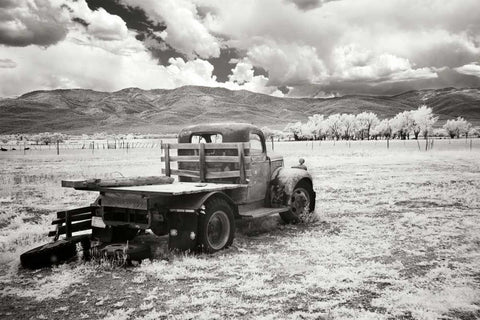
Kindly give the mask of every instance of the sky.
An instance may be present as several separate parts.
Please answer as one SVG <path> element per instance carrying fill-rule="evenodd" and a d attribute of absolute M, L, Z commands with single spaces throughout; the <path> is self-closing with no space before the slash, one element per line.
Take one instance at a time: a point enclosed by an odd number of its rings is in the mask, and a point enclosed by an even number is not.
<path fill-rule="evenodd" d="M 186 85 L 222 87 L 234 90 L 243 89 L 276 96 L 295 97 L 329 97 L 354 94 L 391 95 L 414 89 L 454 87 L 480 87 L 480 0 L 198 0 L 0 0 L 0 97 L 14 97 L 30 91 L 66 88 L 82 88 L 100 91 L 115 91 L 130 87 L 149 89 L 162 88 L 171 89 Z"/>

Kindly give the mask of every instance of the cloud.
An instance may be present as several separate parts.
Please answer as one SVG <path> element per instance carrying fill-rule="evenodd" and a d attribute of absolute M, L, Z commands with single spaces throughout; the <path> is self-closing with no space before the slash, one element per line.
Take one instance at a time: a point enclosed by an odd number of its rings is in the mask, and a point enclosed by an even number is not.
<path fill-rule="evenodd" d="M 456 71 L 462 73 L 462 74 L 471 75 L 475 76 L 480 77 L 480 64 L 475 62 L 469 64 L 467 64 L 457 68 L 455 68 Z"/>
<path fill-rule="evenodd" d="M 122 0 L 127 5 L 142 8 L 149 16 L 152 20 L 165 24 L 167 28 L 164 39 L 170 46 L 184 54 L 190 58 L 199 57 L 203 58 L 218 57 L 220 53 L 221 46 L 218 39 L 210 33 L 200 20 L 198 15 L 196 6 L 191 2 L 186 0 L 165 0 L 161 1 L 149 0 Z"/>
<path fill-rule="evenodd" d="M 267 70 L 270 79 L 269 83 L 273 85 L 291 85 L 309 82 L 322 82 L 326 79 L 327 72 L 323 62 L 318 56 L 314 47 L 292 43 L 293 44 L 278 44 L 271 41 L 266 44 L 257 45 L 247 51 L 247 56 L 254 66 L 258 66 Z"/>
<path fill-rule="evenodd" d="M 66 24 L 67 20 L 63 11 L 60 7 L 52 5 L 49 0 L 19 0 L 17 1 L 7 1 L 2 4 L 0 12 L 0 44 L 22 47 L 32 45 L 48 46 L 56 43 L 64 39 L 68 31 Z"/>
<path fill-rule="evenodd" d="M 9 59 L 0 59 L 0 68 L 15 68 L 17 65 L 13 60 Z"/>
<path fill-rule="evenodd" d="M 388 53 L 376 54 L 369 50 L 360 48 L 354 45 L 340 47 L 335 49 L 333 53 L 334 59 L 335 70 L 332 77 L 337 80 L 345 80 L 350 81 L 354 80 L 371 81 L 378 81 L 382 80 L 393 81 L 404 81 L 412 79 L 427 78 L 431 78 L 436 77 L 436 73 L 432 70 L 428 68 L 423 68 L 415 69 L 408 59 L 398 57 Z"/>
<path fill-rule="evenodd" d="M 99 39 L 104 40 L 121 40 L 126 38 L 128 31 L 126 24 L 119 16 L 108 14 L 104 9 L 100 8 L 99 10 L 93 11 L 89 20 L 86 20 L 89 24 L 87 28 L 88 32 Z"/>

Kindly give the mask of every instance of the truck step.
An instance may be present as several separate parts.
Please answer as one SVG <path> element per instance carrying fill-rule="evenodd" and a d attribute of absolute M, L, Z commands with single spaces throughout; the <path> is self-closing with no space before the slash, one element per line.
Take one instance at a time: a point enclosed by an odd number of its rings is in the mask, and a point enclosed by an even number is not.
<path fill-rule="evenodd" d="M 267 216 L 279 213 L 288 211 L 290 209 L 287 207 L 282 207 L 278 208 L 260 208 L 243 212 L 240 212 L 240 216 L 244 218 L 258 218 Z"/>

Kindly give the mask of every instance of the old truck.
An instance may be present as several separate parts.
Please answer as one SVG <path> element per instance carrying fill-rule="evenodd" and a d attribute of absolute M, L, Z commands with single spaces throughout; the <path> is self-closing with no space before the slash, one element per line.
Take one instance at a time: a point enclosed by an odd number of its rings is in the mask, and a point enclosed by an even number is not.
<path fill-rule="evenodd" d="M 130 244 L 126 251 L 124 243 L 130 241 L 137 235 L 148 229 L 158 236 L 168 236 L 168 247 L 172 250 L 199 250 L 210 253 L 226 248 L 232 244 L 235 233 L 235 221 L 241 219 L 253 219 L 278 213 L 286 223 L 297 222 L 315 209 L 315 196 L 311 175 L 303 168 L 285 168 L 283 157 L 267 153 L 265 136 L 259 128 L 249 124 L 231 123 L 196 125 L 184 128 L 178 135 L 178 143 L 167 143 L 162 145 L 163 176 L 112 179 L 70 180 L 61 182 L 63 187 L 99 192 L 99 196 L 93 204 L 87 207 L 59 212 L 53 223 L 57 228 L 48 235 L 54 237 L 53 242 L 26 252 L 20 259 L 25 267 L 34 267 L 64 260 L 74 254 L 76 243 L 80 242 L 89 250 L 92 243 L 105 245 L 102 250 L 113 251 L 121 249 L 129 255 L 129 259 L 142 259 L 149 251 Z M 176 182 L 171 176 L 177 176 Z M 79 232 L 84 234 L 72 235 Z"/>

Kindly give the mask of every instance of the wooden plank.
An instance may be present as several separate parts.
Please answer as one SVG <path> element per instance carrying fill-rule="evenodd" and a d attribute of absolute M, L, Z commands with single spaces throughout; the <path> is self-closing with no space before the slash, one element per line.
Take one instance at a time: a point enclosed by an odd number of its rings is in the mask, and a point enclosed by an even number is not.
<path fill-rule="evenodd" d="M 80 221 L 84 220 L 89 219 L 92 217 L 92 213 L 90 212 L 86 213 L 83 213 L 71 216 L 70 220 L 71 222 Z M 65 222 L 66 221 L 65 218 L 61 218 L 59 219 L 53 220 L 51 224 L 53 225 L 57 224 L 61 224 Z"/>
<path fill-rule="evenodd" d="M 236 171 L 231 171 L 211 172 L 207 172 L 206 177 L 206 179 L 214 179 L 231 178 L 240 177 L 240 171 L 238 170 L 234 170 Z M 246 170 L 245 173 L 246 175 L 250 175 L 250 170 Z"/>
<path fill-rule="evenodd" d="M 93 211 L 95 208 L 96 207 L 89 206 L 87 207 L 83 207 L 70 210 L 63 211 L 57 212 L 57 218 L 60 219 L 65 219 L 67 212 L 71 215 L 74 215 L 86 213 L 93 213 Z"/>
<path fill-rule="evenodd" d="M 238 156 L 214 156 L 206 154 L 205 155 L 205 162 L 208 163 L 237 163 L 239 160 Z M 193 156 L 170 156 L 170 161 L 187 162 L 191 162 L 195 163 L 199 162 L 199 156 L 195 155 L 191 155 Z M 249 157 L 247 157 L 243 159 L 245 163 L 249 163 L 251 162 Z M 165 157 L 161 157 L 161 161 L 165 161 Z"/>
<path fill-rule="evenodd" d="M 199 172 L 200 170 L 200 180 L 201 182 L 205 182 L 206 171 L 205 156 L 205 145 L 203 142 L 200 146 L 199 153 L 200 167 Z"/>
<path fill-rule="evenodd" d="M 245 169 L 245 165 L 244 146 L 242 145 L 238 145 L 238 157 L 240 176 L 240 183 L 245 183 L 246 181 Z"/>
<path fill-rule="evenodd" d="M 71 224 L 69 231 L 71 233 L 79 231 L 87 230 L 91 229 L 91 220 L 86 220 L 88 221 L 83 221 L 76 223 Z M 59 234 L 66 234 L 67 230 L 66 226 L 59 226 L 58 229 Z M 50 231 L 48 235 L 49 237 L 54 236 L 55 236 L 57 232 L 56 230 L 54 231 Z"/>
<path fill-rule="evenodd" d="M 167 143 L 163 149 L 165 153 L 165 175 L 169 177 L 171 176 L 170 159 L 170 145 L 168 144 Z"/>
<path fill-rule="evenodd" d="M 102 187 L 113 187 L 141 185 L 162 184 L 169 184 L 173 182 L 173 179 L 168 177 L 162 176 L 149 176 L 145 177 L 122 177 L 111 179 L 99 179 L 77 180 L 62 180 L 62 187 L 68 187 L 78 189 L 86 189 L 97 190 Z"/>
<path fill-rule="evenodd" d="M 208 150 L 229 149 L 237 149 L 238 144 L 243 144 L 245 148 L 249 148 L 249 143 L 247 142 L 239 142 L 237 143 L 206 143 L 205 145 L 205 149 Z M 186 143 L 171 143 L 169 144 L 165 144 L 162 146 L 169 146 L 169 148 L 174 149 L 188 149 L 199 150 L 200 148 L 200 144 Z"/>
<path fill-rule="evenodd" d="M 214 183 L 186 182 L 178 182 L 170 185 L 154 185 L 144 186 L 122 187 L 116 187 L 105 189 L 105 192 L 110 192 L 131 194 L 152 195 L 171 196 L 176 195 L 200 193 L 215 191 L 230 190 L 232 189 L 247 188 L 248 184 L 236 184 Z"/>
<path fill-rule="evenodd" d="M 171 175 L 185 176 L 186 177 L 200 178 L 200 174 L 199 171 L 187 170 L 180 170 L 172 169 L 171 171 Z M 162 173 L 166 170 L 162 169 Z"/>

